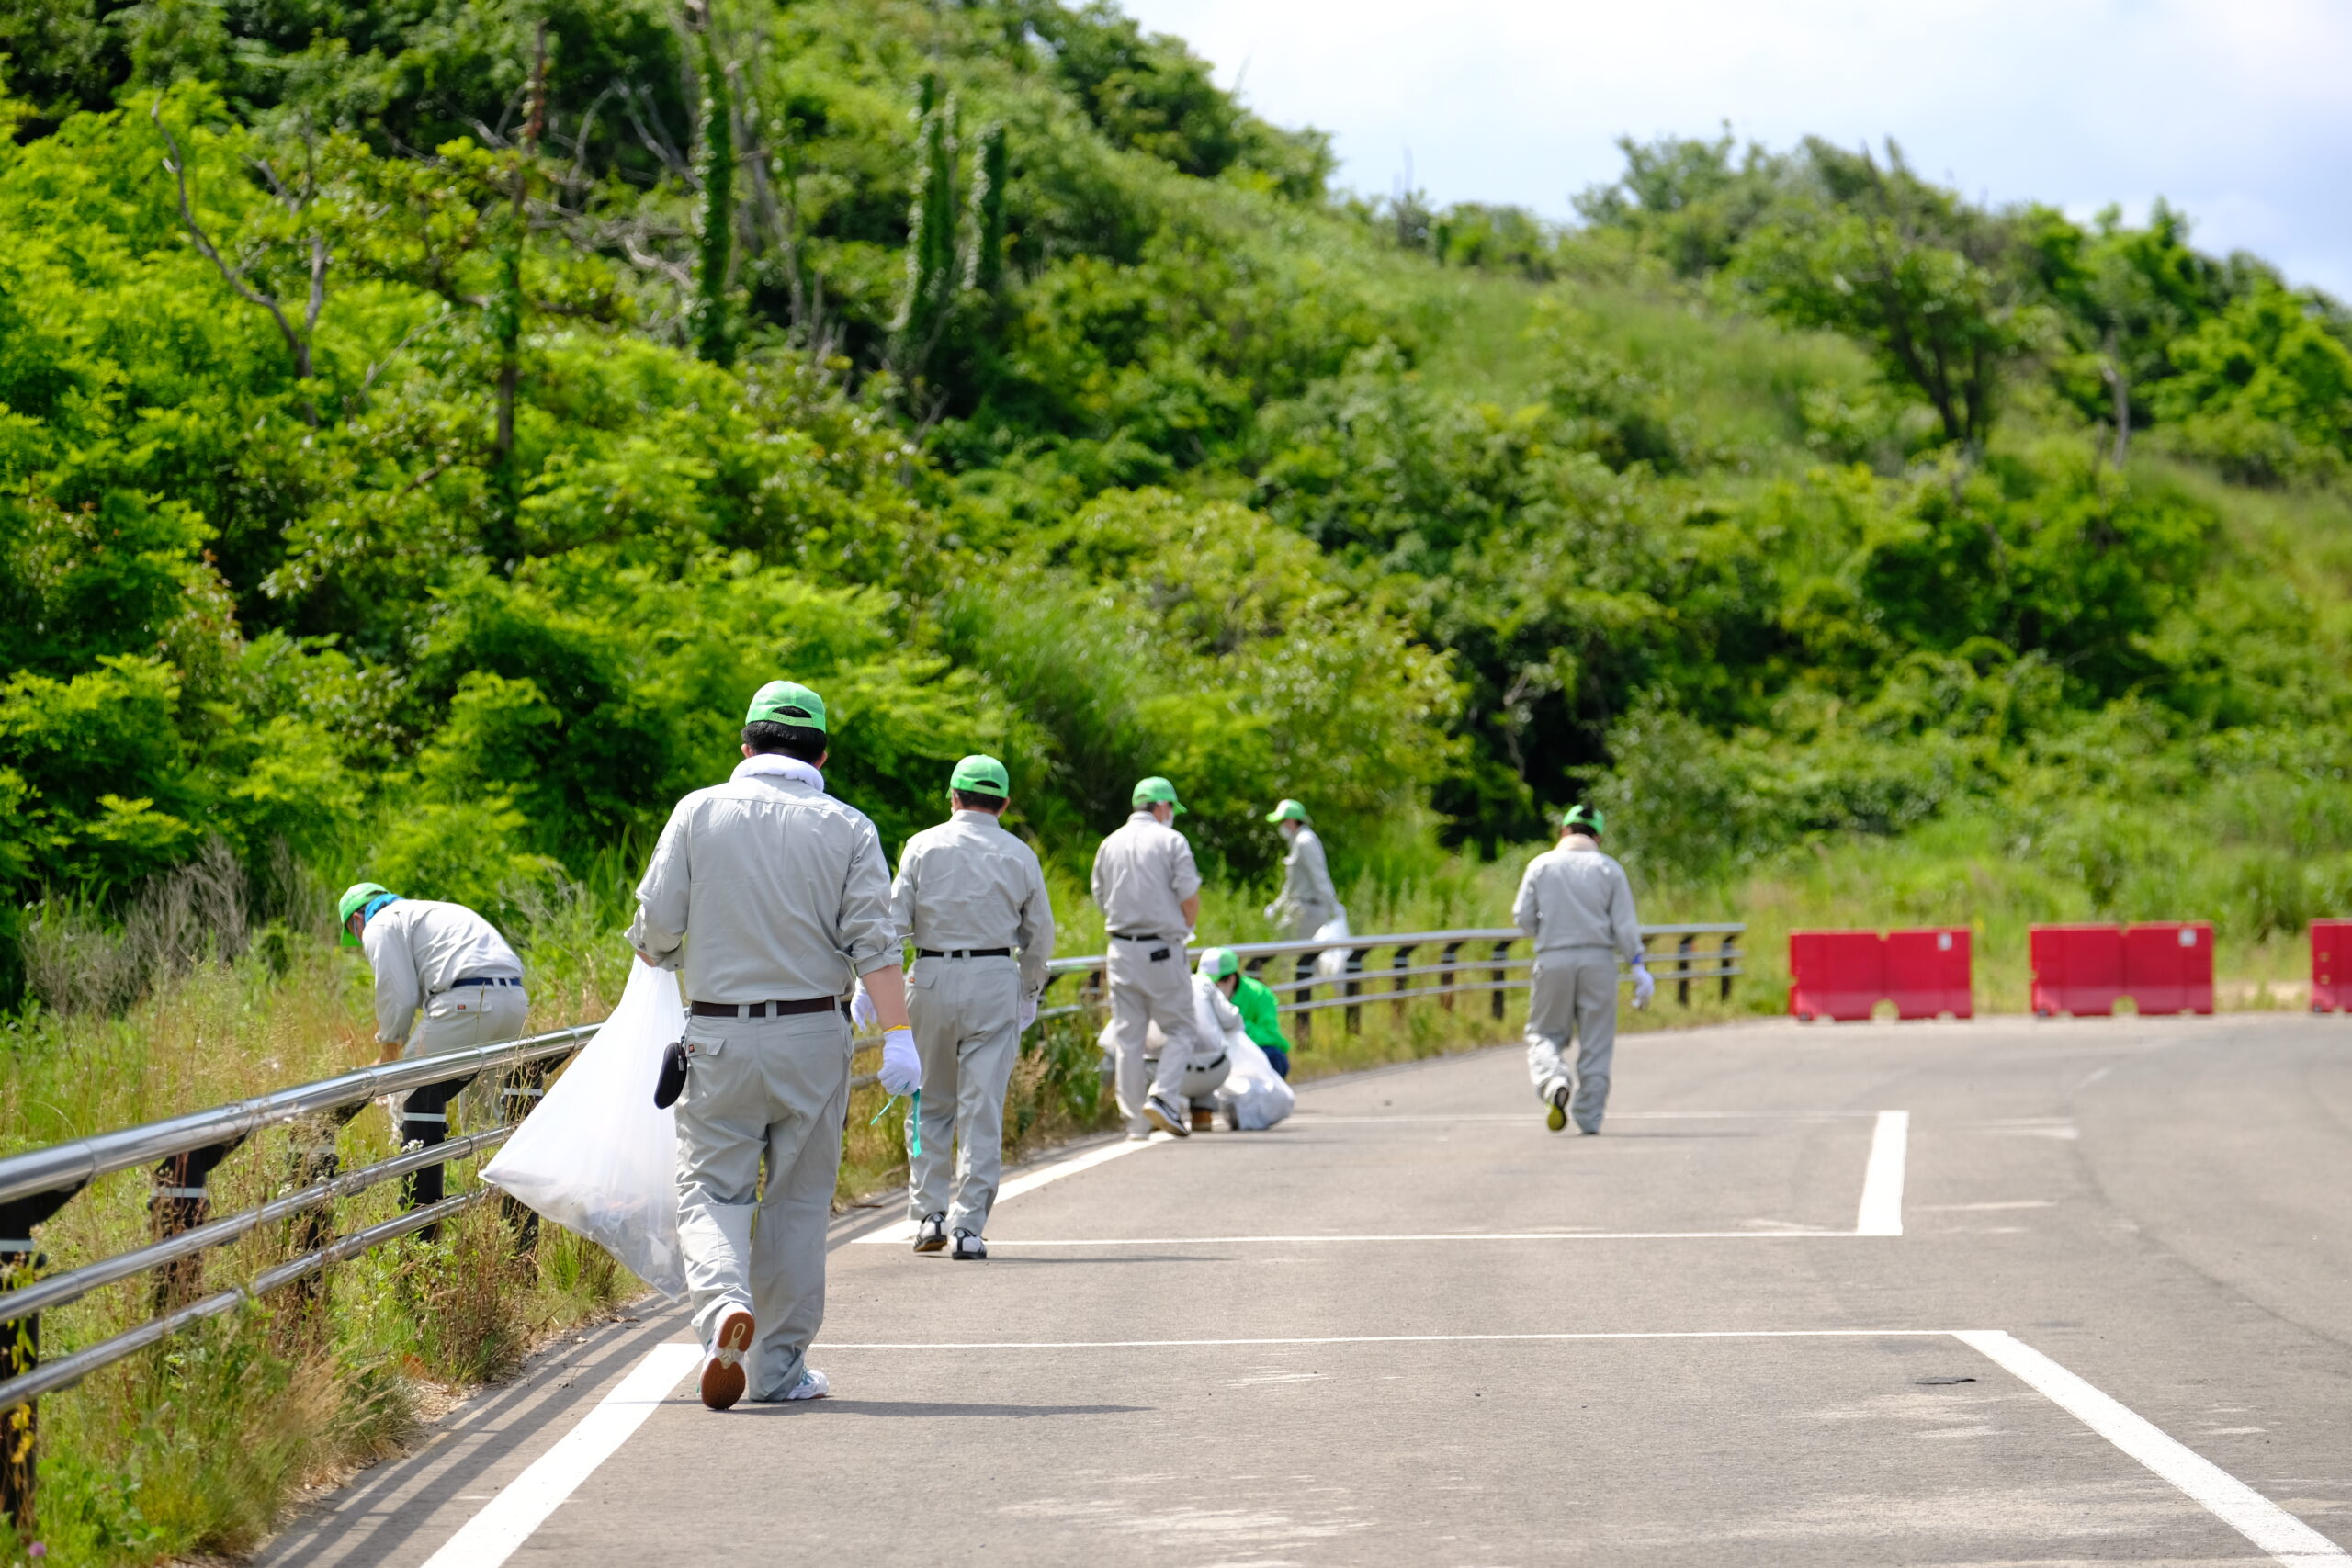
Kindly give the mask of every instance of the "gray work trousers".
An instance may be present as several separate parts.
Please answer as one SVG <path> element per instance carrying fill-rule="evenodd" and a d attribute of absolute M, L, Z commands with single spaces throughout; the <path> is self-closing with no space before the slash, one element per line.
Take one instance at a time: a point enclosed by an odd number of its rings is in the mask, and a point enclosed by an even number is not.
<path fill-rule="evenodd" d="M 707 1353 L 723 1316 L 738 1309 L 752 1312 L 758 1330 L 747 1364 L 747 1394 L 753 1400 L 780 1400 L 801 1381 L 805 1353 L 823 1317 L 827 1231 L 840 1163 L 849 1090 L 851 1044 L 849 1021 L 837 1010 L 757 1020 L 690 1018 L 684 1037 L 692 1063 L 676 1111 L 679 1153 L 680 1241 L 695 1329 Z M 759 1184 L 763 1156 L 767 1172 L 763 1191 Z"/>
<path fill-rule="evenodd" d="M 920 958 L 908 979 L 907 1006 L 922 1068 L 921 1155 L 910 1159 L 910 1219 L 944 1212 L 947 1230 L 982 1235 L 1001 1176 L 1001 1134 L 1006 1091 L 1019 1049 L 1020 973 L 1011 957 Z"/>
<path fill-rule="evenodd" d="M 1187 1064 L 1204 1043 L 1199 1040 L 1192 980 L 1181 939 L 1141 942 L 1111 939 L 1106 962 L 1116 1100 L 1130 1133 L 1147 1133 L 1152 1125 L 1143 1113 L 1147 1096 L 1154 1093 L 1180 1111 L 1187 1103 L 1181 1086 Z M 1157 1023 L 1168 1044 L 1160 1051 L 1157 1069 L 1147 1079 L 1146 1056 L 1149 1025 Z"/>
<path fill-rule="evenodd" d="M 1616 1021 L 1620 970 L 1612 949 L 1578 948 L 1538 953 L 1533 968 L 1530 1011 L 1525 1032 L 1529 1074 L 1540 1099 L 1548 1100 L 1555 1084 L 1572 1080 L 1575 1091 L 1569 1112 L 1582 1132 L 1595 1133 L 1601 1123 L 1608 1094 Z M 1571 1038 L 1577 1047 L 1573 1074 L 1564 1056 Z"/>

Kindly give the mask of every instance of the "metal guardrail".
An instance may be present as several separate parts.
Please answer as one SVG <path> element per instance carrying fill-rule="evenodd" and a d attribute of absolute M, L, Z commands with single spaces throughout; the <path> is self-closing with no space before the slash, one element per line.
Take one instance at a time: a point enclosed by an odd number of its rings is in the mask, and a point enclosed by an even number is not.
<path fill-rule="evenodd" d="M 1278 996 L 1278 1011 L 1296 1018 L 1302 1037 L 1310 1037 L 1314 1012 L 1345 1008 L 1347 1031 L 1357 1032 L 1366 1001 L 1385 1001 L 1399 1009 L 1409 999 L 1434 998 L 1450 1010 L 1457 995 L 1487 994 L 1492 1018 L 1504 1017 L 1507 992 L 1532 987 L 1532 956 L 1514 956 L 1512 950 L 1531 940 L 1515 927 L 1459 929 L 1406 933 L 1370 933 L 1333 939 L 1228 944 L 1240 959 L 1245 972 L 1264 981 Z M 1744 922 L 1704 922 L 1643 926 L 1640 934 L 1652 976 L 1662 986 L 1673 982 L 1681 1005 L 1690 1005 L 1692 984 L 1715 981 L 1727 1000 L 1743 955 L 1737 945 Z M 1105 956 L 1055 959 L 1050 965 L 1046 995 L 1064 978 L 1080 976 L 1079 999 L 1039 1010 L 1040 1020 L 1080 1014 L 1103 1006 Z M 1283 958 L 1292 960 L 1287 979 L 1265 972 Z M 1668 939 L 1676 944 L 1670 953 L 1649 953 L 1652 944 Z M 1384 966 L 1367 964 L 1371 954 L 1385 950 L 1391 956 Z M 1432 962 L 1416 962 L 1422 950 L 1435 950 Z M 1713 951 L 1701 951 L 1700 941 L 1716 938 Z M 1376 993 L 1366 988 L 1385 980 L 1390 988 Z M 1327 954 L 1340 955 L 1336 968 L 1323 962 Z M 1186 949 L 1188 961 L 1207 943 Z M 1408 985 L 1433 976 L 1435 984 Z"/>
<path fill-rule="evenodd" d="M 489 1152 L 511 1136 L 520 1097 L 535 1098 L 546 1072 L 575 1054 L 602 1025 L 583 1024 L 516 1041 L 374 1066 L 220 1107 L 0 1158 L 0 1508 L 29 1537 L 36 1469 L 37 1401 L 184 1329 L 289 1286 L 306 1285 L 322 1269 L 469 1210 L 496 1195 L 488 1186 L 413 1207 L 398 1217 L 342 1236 L 332 1235 L 334 1204 L 365 1189 Z M 1305 1036 L 1316 1011 L 1344 1007 L 1352 1032 L 1367 999 L 1394 1004 L 1487 993 L 1493 1017 L 1504 1017 L 1506 992 L 1529 987 L 1533 959 L 1510 953 L 1527 937 L 1513 928 L 1483 928 L 1232 945 L 1252 976 L 1288 957 L 1293 974 L 1267 980 Z M 505 1076 L 507 1122 L 464 1137 L 408 1147 L 393 1158 L 339 1173 L 334 1134 L 370 1101 L 427 1089 L 458 1089 L 488 1070 Z M 141 1166 L 153 1166 L 153 1243 L 46 1279 L 33 1232 L 96 1179 Z M 132 1328 L 45 1363 L 40 1358 L 40 1315 L 106 1286 L 157 1271 L 156 1315 Z M 207 1185 L 215 1168 L 257 1133 L 282 1125 L 296 1131 L 289 1190 L 246 1212 L 214 1219 Z M 1644 945 L 1671 938 L 1678 947 L 1651 964 L 1659 983 L 1674 982 L 1685 1005 L 1692 984 L 1717 981 L 1725 998 L 1739 970 L 1739 923 L 1643 927 Z M 280 1222 L 293 1224 L 296 1254 L 243 1282 L 204 1293 L 200 1260 L 206 1252 Z M 1053 960 L 1047 987 L 1078 976 L 1080 999 L 1041 1010 L 1039 1020 L 1073 1016 L 1101 1007 L 1106 958 L 1098 955 Z M 1325 953 L 1343 954 L 1335 973 L 1317 966 Z M 1388 964 L 1368 967 L 1366 958 L 1385 950 Z M 1713 951 L 1698 951 L 1702 936 L 1720 939 Z M 1372 994 L 1364 987 L 1384 979 L 1390 988 Z M 857 1074 L 853 1087 L 873 1082 L 875 1074 Z"/>

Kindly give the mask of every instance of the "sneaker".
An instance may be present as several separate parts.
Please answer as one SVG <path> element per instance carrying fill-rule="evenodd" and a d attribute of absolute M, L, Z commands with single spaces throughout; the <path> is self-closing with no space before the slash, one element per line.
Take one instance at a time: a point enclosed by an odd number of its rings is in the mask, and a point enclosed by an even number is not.
<path fill-rule="evenodd" d="M 1146 1101 L 1144 1114 L 1159 1129 L 1181 1139 L 1191 1134 L 1189 1112 L 1154 1095 Z"/>
<path fill-rule="evenodd" d="M 1547 1128 L 1555 1134 L 1566 1129 L 1568 1118 L 1567 1106 L 1570 1096 L 1570 1087 L 1562 1081 L 1555 1085 L 1547 1096 L 1549 1106 L 1545 1119 Z"/>
<path fill-rule="evenodd" d="M 913 1244 L 913 1249 L 918 1253 L 930 1253 L 941 1251 L 947 1246 L 947 1237 L 944 1227 L 944 1212 L 938 1212 L 924 1216 L 920 1222 Z"/>
<path fill-rule="evenodd" d="M 982 1236 L 960 1228 L 954 1233 L 953 1247 L 949 1257 L 956 1260 L 983 1260 L 989 1256 Z"/>
<path fill-rule="evenodd" d="M 715 1338 L 713 1350 L 704 1365 L 700 1382 L 701 1399 L 707 1408 L 722 1411 L 729 1408 L 741 1398 L 747 1382 L 743 1363 L 756 1332 L 752 1314 L 738 1309 L 724 1315 Z"/>
<path fill-rule="evenodd" d="M 800 1382 L 783 1396 L 786 1402 L 826 1398 L 830 1393 L 830 1382 L 827 1375 L 820 1371 L 805 1367 Z"/>

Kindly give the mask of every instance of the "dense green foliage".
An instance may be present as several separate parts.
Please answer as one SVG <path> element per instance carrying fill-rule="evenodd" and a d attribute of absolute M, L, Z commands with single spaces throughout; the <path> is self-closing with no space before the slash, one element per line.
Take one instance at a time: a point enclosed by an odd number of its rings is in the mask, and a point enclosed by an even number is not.
<path fill-rule="evenodd" d="M 1177 42 L 1055 2 L 434 0 L 390 7 L 0 0 L 10 136 L 0 164 L 0 880 L 14 908 L 48 893 L 113 901 L 219 837 L 261 875 L 281 842 L 336 883 L 356 874 L 500 907 L 535 881 L 639 849 L 677 793 L 722 775 L 744 693 L 777 673 L 819 684 L 839 716 L 833 784 L 897 838 L 933 816 L 949 761 L 986 746 L 1013 761 L 1022 820 L 1065 863 L 1080 863 L 1143 772 L 1176 777 L 1212 867 L 1233 882 L 1263 877 L 1277 847 L 1253 818 L 1282 794 L 1312 801 L 1350 874 L 1410 877 L 1444 844 L 1496 847 L 1539 832 L 1543 807 L 1597 793 L 1657 870 L 1710 878 L 1802 840 L 1986 812 L 2118 909 L 2167 832 L 2218 825 L 2294 859 L 2281 921 L 2329 897 L 2344 854 L 2352 354 L 2346 312 L 2249 258 L 2203 256 L 2167 209 L 2142 226 L 1971 205 L 1883 153 L 1629 142 L 1626 173 L 1565 231 L 1512 210 L 1334 197 L 1323 141 L 1246 113 Z"/>

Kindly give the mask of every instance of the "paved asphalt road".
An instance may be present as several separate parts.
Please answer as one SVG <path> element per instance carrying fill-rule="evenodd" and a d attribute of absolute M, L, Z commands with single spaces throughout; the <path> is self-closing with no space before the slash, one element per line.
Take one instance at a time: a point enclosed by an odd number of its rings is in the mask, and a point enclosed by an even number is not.
<path fill-rule="evenodd" d="M 419 1453 L 371 1472 L 277 1541 L 265 1561 L 390 1568 L 623 1563 L 1414 1564 L 2311 1563 L 2345 1561 L 2352 1514 L 2352 1021 L 2247 1014 L 2216 1019 L 1819 1027 L 1766 1023 L 1623 1040 L 1611 1120 L 1599 1138 L 1546 1133 L 1511 1049 L 1308 1086 L 1295 1119 L 1272 1132 L 1151 1144 L 1008 1200 L 995 1217 L 989 1262 L 966 1266 L 851 1238 L 889 1216 L 857 1215 L 841 1231 L 820 1354 L 836 1396 L 817 1404 L 704 1412 L 684 1382 L 662 1404 L 597 1404 L 683 1325 L 673 1310 L 583 1337 L 453 1417 Z M 2054 1398 L 2018 1370 L 2052 1362 L 2091 1385 Z M 1947 1332 L 1991 1330 L 2020 1345 L 2004 1363 Z M 1899 1177 L 1901 1235 L 1863 1235 L 1872 1201 L 1890 1220 Z M 628 1434 L 599 1465 L 579 1458 L 596 1429 Z"/>

